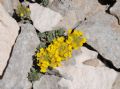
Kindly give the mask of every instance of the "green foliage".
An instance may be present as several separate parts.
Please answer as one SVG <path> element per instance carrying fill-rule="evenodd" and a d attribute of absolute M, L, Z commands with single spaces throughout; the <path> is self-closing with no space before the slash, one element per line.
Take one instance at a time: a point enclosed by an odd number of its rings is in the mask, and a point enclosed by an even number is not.
<path fill-rule="evenodd" d="M 28 74 L 28 80 L 32 82 L 33 81 L 38 80 L 40 76 L 37 71 L 33 68 L 31 68 L 29 73 Z"/>
<path fill-rule="evenodd" d="M 28 18 L 26 19 L 30 19 L 30 9 L 29 8 L 25 6 L 20 3 L 19 4 L 16 10 L 16 14 L 20 17 L 22 18 L 20 19 Z"/>
<path fill-rule="evenodd" d="M 49 3 L 49 0 L 42 0 L 42 5 L 46 7 Z"/>
<path fill-rule="evenodd" d="M 41 41 L 39 47 L 38 45 L 37 50 L 41 49 L 39 48 L 44 48 L 48 46 L 52 41 L 53 39 L 61 36 L 64 36 L 65 31 L 64 28 L 59 28 L 55 30 L 54 30 L 41 33 L 42 32 L 38 32 L 38 36 L 40 40 Z M 38 67 L 36 66 L 38 65 L 34 64 L 35 63 L 37 62 L 35 57 L 34 55 L 33 59 L 33 67 L 31 68 L 29 73 L 28 74 L 28 80 L 32 82 L 38 80 L 43 74 L 39 72 L 36 68 Z M 55 71 L 51 71 L 51 70 L 47 73 L 50 74 L 55 74 L 59 76 L 61 75 Z"/>
<path fill-rule="evenodd" d="M 41 4 L 45 7 L 49 4 L 49 0 L 35 0 L 36 3 Z M 25 0 L 29 2 L 32 0 Z"/>
<path fill-rule="evenodd" d="M 41 4 L 46 7 L 49 3 L 49 0 L 35 0 L 35 2 L 36 2 L 40 4 Z"/>
<path fill-rule="evenodd" d="M 64 28 L 58 28 L 58 29 L 50 31 L 47 31 L 43 33 L 39 32 L 38 34 L 39 40 L 40 38 L 41 43 L 38 48 L 38 49 L 42 47 L 43 48 L 47 47 L 52 41 L 53 39 L 61 36 L 64 36 L 65 31 Z"/>

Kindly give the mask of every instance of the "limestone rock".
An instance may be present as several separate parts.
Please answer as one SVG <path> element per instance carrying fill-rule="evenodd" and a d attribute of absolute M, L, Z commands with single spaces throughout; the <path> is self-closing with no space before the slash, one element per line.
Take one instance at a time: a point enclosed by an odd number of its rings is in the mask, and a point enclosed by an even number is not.
<path fill-rule="evenodd" d="M 110 8 L 110 13 L 118 17 L 120 21 L 120 1 L 119 0 L 117 1 L 116 2 L 113 7 Z M 119 24 L 120 24 L 120 23 L 119 22 Z"/>
<path fill-rule="evenodd" d="M 112 61 L 115 66 L 119 68 L 120 66 L 120 54 L 119 56 L 120 50 L 120 25 L 118 25 L 118 23 L 117 19 L 113 16 L 105 12 L 106 9 L 104 8 L 107 6 L 104 6 L 99 3 L 98 4 L 98 0 L 90 0 L 92 1 L 86 0 L 60 0 L 62 1 L 56 0 L 56 2 L 50 7 L 53 9 L 58 12 L 63 13 L 64 17 L 63 20 L 57 25 L 60 25 L 67 28 L 67 29 L 72 28 L 73 28 L 75 24 L 79 21 L 83 21 L 77 29 L 79 29 L 84 32 L 84 33 L 87 38 L 87 42 L 97 50 L 106 58 Z M 111 13 L 114 12 L 113 14 L 117 14 L 115 15 L 119 16 L 119 1 L 117 1 L 114 6 L 110 8 Z"/>
<path fill-rule="evenodd" d="M 120 73 L 119 73 L 113 85 L 112 89 L 119 89 L 120 87 Z"/>
<path fill-rule="evenodd" d="M 34 4 L 30 4 L 31 15 L 30 16 L 32 20 L 35 27 L 36 28 L 41 32 L 48 31 L 52 30 L 53 26 L 54 28 L 62 18 L 62 17 L 59 13 L 55 12 L 52 10 L 51 10 L 48 8 L 43 7 L 36 3 Z"/>
<path fill-rule="evenodd" d="M 57 82 L 61 79 L 60 78 L 53 75 L 52 76 L 46 75 L 42 77 L 41 77 L 39 81 L 35 81 L 33 84 L 33 89 L 59 89 Z"/>
<path fill-rule="evenodd" d="M 76 51 L 74 51 L 73 56 L 73 58 L 69 60 L 74 60 L 75 62 L 73 65 L 73 61 L 68 61 L 63 63 L 63 66 L 56 68 L 60 73 L 62 76 L 63 77 L 59 77 L 52 75 L 45 75 L 40 78 L 40 80 L 34 82 L 33 84 L 33 88 L 36 89 L 99 89 L 112 89 L 112 85 L 113 85 L 115 80 L 117 76 L 117 72 L 104 66 L 100 61 L 99 62 L 97 66 L 87 65 L 82 63 L 85 62 L 85 61 L 94 59 L 95 60 L 99 60 L 96 57 L 97 57 L 97 53 L 93 51 L 91 51 L 84 47 L 83 46 L 80 50 Z"/>
<path fill-rule="evenodd" d="M 8 13 L 12 15 L 13 11 L 12 0 L 3 0 L 2 3 L 5 9 Z"/>
<path fill-rule="evenodd" d="M 98 89 L 99 86 L 99 89 L 111 89 L 116 77 L 116 75 L 115 71 L 109 69 L 102 67 L 104 68 L 96 68 L 88 66 L 81 66 L 83 65 L 79 66 L 78 68 L 74 67 L 70 67 L 69 65 L 69 67 L 62 70 L 63 71 L 67 71 L 69 70 L 68 74 L 67 72 L 68 76 L 72 77 L 71 78 L 71 80 L 70 80 L 63 78 L 59 81 L 59 85 L 62 87 L 67 87 L 69 89 Z"/>
<path fill-rule="evenodd" d="M 112 61 L 115 66 L 119 68 L 120 66 L 120 54 L 119 56 L 120 50 L 120 30 L 119 32 L 120 27 L 117 22 L 117 19 L 114 17 L 110 15 L 105 13 L 106 12 L 100 12 L 98 13 L 81 24 L 79 28 L 76 28 L 82 30 L 85 34 L 86 35 L 88 44 L 92 45 L 95 49 L 99 51 L 99 53 L 103 55 L 106 58 Z"/>
<path fill-rule="evenodd" d="M 90 0 L 92 1 L 86 0 L 55 0 L 51 6 L 49 7 L 52 9 L 60 13 L 64 16 L 64 20 L 59 23 L 58 25 L 61 25 L 66 27 L 69 28 L 73 27 L 76 22 L 83 20 L 86 18 L 93 16 L 95 14 L 96 14 L 101 11 L 104 11 L 105 7 L 105 6 L 100 5 L 98 2 L 98 0 Z"/>
<path fill-rule="evenodd" d="M 19 0 L 1 0 L 0 2 L 1 2 L 7 12 L 12 16 L 12 15 L 14 11 L 14 9 L 16 9 L 19 2 Z"/>
<path fill-rule="evenodd" d="M 14 43 L 18 34 L 19 28 L 19 27 L 16 21 L 11 17 L 9 15 L 5 10 L 1 4 L 0 5 L 0 75 L 2 75 L 2 73 L 5 67 L 6 67 L 7 61 L 8 61 L 11 50 Z"/>
<path fill-rule="evenodd" d="M 36 48 L 39 44 L 39 40 L 36 34 L 35 30 L 33 26 L 29 24 L 23 24 L 21 27 L 21 31 L 20 35 L 19 35 L 15 45 L 14 46 L 12 55 L 9 61 L 9 64 L 2 79 L 0 81 L 0 89 L 31 89 L 32 84 L 29 82 L 27 76 L 28 76 L 28 72 L 29 72 L 32 65 L 32 57 L 34 54 Z"/>
<path fill-rule="evenodd" d="M 85 48 L 81 48 L 82 54 L 74 57 L 74 59 L 76 62 L 76 64 L 74 65 L 65 65 L 61 67 L 57 68 L 62 75 L 66 77 L 64 78 L 62 78 L 58 83 L 59 86 L 62 87 L 66 87 L 68 89 L 99 89 L 97 88 L 102 89 L 110 89 L 112 88 L 112 84 L 113 84 L 116 78 L 117 74 L 118 73 L 113 70 L 108 68 L 100 64 L 96 67 L 88 65 L 83 64 L 82 61 L 88 60 L 92 58 L 95 58 L 96 53 L 94 54 L 95 53 Z"/>

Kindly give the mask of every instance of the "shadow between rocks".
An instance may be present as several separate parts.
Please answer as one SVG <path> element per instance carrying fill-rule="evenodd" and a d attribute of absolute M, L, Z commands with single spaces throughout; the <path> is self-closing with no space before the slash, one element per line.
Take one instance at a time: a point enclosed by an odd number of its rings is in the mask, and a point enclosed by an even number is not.
<path fill-rule="evenodd" d="M 120 20 L 118 16 L 114 14 L 113 15 L 110 11 L 110 8 L 114 6 L 114 4 L 118 1 L 114 0 L 98 0 L 98 2 L 102 5 L 108 5 L 108 7 L 106 11 L 105 10 L 106 13 L 111 15 L 115 17 L 117 19 L 118 23 L 119 26 L 120 24 Z"/>
<path fill-rule="evenodd" d="M 116 68 L 112 62 L 111 60 L 110 62 L 110 60 L 103 57 L 97 50 L 87 43 L 83 43 L 85 44 L 83 46 L 89 49 L 89 50 L 96 51 L 98 54 L 97 58 L 103 63 L 104 63 L 106 67 L 113 69 L 118 72 L 120 72 L 120 68 Z"/>

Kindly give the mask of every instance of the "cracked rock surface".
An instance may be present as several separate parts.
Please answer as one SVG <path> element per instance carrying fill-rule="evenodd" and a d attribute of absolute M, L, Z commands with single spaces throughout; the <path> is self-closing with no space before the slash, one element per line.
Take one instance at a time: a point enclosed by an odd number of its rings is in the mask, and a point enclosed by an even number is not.
<path fill-rule="evenodd" d="M 29 72 L 32 65 L 32 57 L 34 54 L 36 48 L 39 44 L 39 40 L 36 34 L 35 30 L 33 26 L 29 24 L 25 24 L 21 25 L 21 32 L 19 36 L 18 37 L 13 49 L 12 55 L 9 61 L 9 64 L 2 79 L 0 81 L 0 89 L 29 89 L 33 86 L 32 85 L 28 80 L 27 75 L 28 77 L 28 72 Z"/>
<path fill-rule="evenodd" d="M 118 23 L 120 26 L 120 0 L 116 0 L 118 1 L 114 4 L 114 6 L 110 8 L 110 13 L 113 14 L 113 15 L 118 17 Z"/>
<path fill-rule="evenodd" d="M 83 64 L 84 61 L 90 60 L 92 59 L 97 60 L 96 57 L 97 57 L 97 53 L 93 51 L 91 51 L 84 47 L 82 47 L 81 50 L 81 52 L 75 53 L 74 57 L 71 59 L 76 61 L 76 63 L 74 65 L 69 63 L 69 65 L 66 65 L 66 64 L 62 67 L 57 68 L 62 75 L 65 76 L 65 77 L 61 79 L 58 83 L 60 87 L 67 87 L 69 89 L 110 89 L 112 88 L 112 84 L 113 84 L 116 78 L 117 74 L 118 73 L 113 70 L 106 67 L 99 61 L 98 65 L 96 67 L 91 65 Z M 112 75 L 109 75 L 110 74 Z"/>
<path fill-rule="evenodd" d="M 20 0 L 0 0 L 0 1 L 7 12 L 12 16 L 12 15 L 14 11 L 14 9 L 16 9 L 19 2 L 18 1 Z"/>
<path fill-rule="evenodd" d="M 99 55 L 95 52 L 87 49 L 88 48 L 82 47 L 80 50 L 76 51 L 74 51 L 73 56 L 69 61 L 63 63 L 63 66 L 56 69 L 60 72 L 60 74 L 63 76 L 61 77 L 60 78 L 56 76 L 46 75 L 40 78 L 41 79 L 37 81 L 32 85 L 34 86 L 33 89 L 98 89 L 99 86 L 99 89 L 112 89 L 112 86 L 117 76 L 117 72 L 112 69 L 110 69 L 106 67 L 99 61 L 98 62 L 97 55 Z M 97 64 L 96 64 L 93 62 L 86 64 L 88 63 L 84 64 L 84 62 L 91 60 L 96 60 L 97 62 Z"/>
<path fill-rule="evenodd" d="M 50 0 L 50 4 L 49 4 L 48 8 L 45 8 L 36 3 L 30 4 L 31 16 L 30 16 L 34 24 L 32 25 L 28 23 L 24 24 L 18 23 L 21 27 L 21 31 L 15 43 L 15 39 L 17 36 L 19 28 L 18 24 L 9 16 L 3 14 L 4 10 L 0 3 L 0 7 L 0 44 L 0 63 L 4 62 L 1 62 L 2 57 L 10 57 L 10 59 L 2 77 L 0 77 L 0 89 L 120 89 L 120 74 L 111 68 L 106 67 L 98 58 L 98 53 L 94 51 L 89 50 L 83 46 L 80 50 L 74 52 L 72 58 L 66 62 L 63 62 L 63 66 L 56 69 L 62 76 L 52 75 L 47 75 L 43 76 L 37 81 L 33 82 L 33 85 L 29 82 L 27 77 L 29 72 L 32 65 L 32 56 L 34 55 L 36 48 L 40 43 L 35 30 L 36 29 L 42 32 L 52 30 L 52 28 L 56 26 L 61 26 L 66 27 L 66 29 L 72 28 L 78 25 L 78 22 L 80 22 L 77 28 L 83 32 L 87 38 L 87 44 L 90 44 L 94 48 L 105 58 L 109 60 L 118 68 L 120 68 L 120 26 L 117 19 L 120 19 L 120 1 L 118 0 L 116 2 L 113 6 L 111 2 L 116 0 Z M 11 16 L 12 14 L 18 3 L 17 0 L 0 0 L 0 2 L 4 6 L 6 11 L 5 14 L 9 13 Z M 7 50 L 8 53 L 1 52 L 1 49 Z M 13 50 L 9 56 L 13 43 L 14 45 Z M 110 13 L 106 12 L 106 8 L 108 11 L 108 7 L 110 12 Z M 6 45 L 2 44 L 3 42 L 6 42 Z M 1 64 L 0 65 L 0 70 L 2 69 Z M 7 49 L 7 42 L 9 47 Z M 2 38 L 7 38 L 7 40 Z M 8 43 L 11 42 L 11 44 Z"/>
<path fill-rule="evenodd" d="M 87 39 L 87 42 L 91 45 L 97 50 L 106 58 L 112 61 L 115 66 L 119 68 L 120 68 L 120 54 L 119 56 L 120 50 L 120 25 L 118 25 L 118 22 L 116 18 L 112 15 L 106 13 L 105 11 L 107 7 L 108 6 L 102 5 L 97 1 L 99 0 L 91 0 L 93 1 L 85 0 L 65 0 L 67 1 L 61 0 L 62 1 L 57 0 L 59 1 L 54 2 L 52 6 L 51 4 L 51 8 L 61 13 L 63 13 L 64 17 L 62 21 L 58 24 L 67 28 L 71 28 L 75 26 L 73 25 L 79 21 L 83 21 L 82 22 L 77 29 L 79 29 L 83 31 L 86 35 Z M 114 6 L 110 8 L 114 8 Z M 57 9 L 57 10 L 55 9 L 56 7 Z M 70 3 L 67 3 L 68 2 Z M 116 3 L 117 5 L 117 2 Z M 65 8 L 62 8 L 63 7 Z M 119 11 L 118 12 L 119 14 Z"/>
<path fill-rule="evenodd" d="M 41 77 L 39 81 L 35 81 L 33 84 L 33 89 L 60 89 L 57 83 L 60 79 L 59 77 L 52 75 L 53 76 L 48 75 L 44 75 L 46 76 Z"/>
<path fill-rule="evenodd" d="M 5 68 L 8 60 L 9 58 L 10 53 L 13 45 L 15 41 L 17 36 L 18 36 L 19 27 L 17 23 L 7 12 L 6 10 L 5 12 L 5 10 L 1 4 L 0 5 L 0 77 L 2 75 Z"/>
<path fill-rule="evenodd" d="M 58 13 L 50 9 L 39 5 L 40 4 L 34 3 L 36 4 L 30 4 L 31 16 L 30 14 L 31 19 L 33 22 L 33 24 L 36 28 L 37 29 L 41 32 L 49 31 L 53 29 L 52 28 L 56 26 L 59 22 L 61 19 L 62 21 L 62 16 Z M 35 11 L 38 10 L 40 11 Z"/>

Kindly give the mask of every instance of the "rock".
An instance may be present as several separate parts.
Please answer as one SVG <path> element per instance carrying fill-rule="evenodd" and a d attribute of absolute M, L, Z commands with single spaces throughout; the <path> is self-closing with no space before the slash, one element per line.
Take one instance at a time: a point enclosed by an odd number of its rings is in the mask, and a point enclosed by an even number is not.
<path fill-rule="evenodd" d="M 9 64 L 2 79 L 0 81 L 0 89 L 31 89 L 32 84 L 29 82 L 27 76 L 28 76 L 28 72 L 29 72 L 32 65 L 32 56 L 34 55 L 36 47 L 39 45 L 39 40 L 36 34 L 35 28 L 32 25 L 28 24 L 23 24 L 21 27 L 21 31 L 20 35 L 19 35 L 15 45 L 14 46 L 12 55 L 9 61 Z"/>
<path fill-rule="evenodd" d="M 89 18 L 84 22 L 81 24 L 79 28 L 76 28 L 82 30 L 85 34 L 87 38 L 87 43 L 94 47 L 95 49 L 99 51 L 99 53 L 105 57 L 106 58 L 112 61 L 115 66 L 119 68 L 120 66 L 120 54 L 119 56 L 120 50 L 120 30 L 119 32 L 120 27 L 117 22 L 117 19 L 114 17 L 105 13 L 106 12 L 100 12 L 95 15 L 92 16 L 94 17 Z"/>
<path fill-rule="evenodd" d="M 120 54 L 119 56 L 120 50 L 120 25 L 118 25 L 118 23 L 117 19 L 113 16 L 105 12 L 105 7 L 107 6 L 104 6 L 99 3 L 98 4 L 98 0 L 90 0 L 92 1 L 86 0 L 64 0 L 66 1 L 62 0 L 61 1 L 61 3 L 59 3 L 60 1 L 59 0 L 55 0 L 57 1 L 50 7 L 53 9 L 58 12 L 63 13 L 64 17 L 63 19 L 58 25 L 62 26 L 67 28 L 67 29 L 75 27 L 74 25 L 79 21 L 83 21 L 77 29 L 79 29 L 84 32 L 84 33 L 87 38 L 87 42 L 93 47 L 100 52 L 103 56 L 104 57 L 112 61 L 115 66 L 119 68 L 120 68 Z M 112 7 L 111 8 L 111 14 L 113 10 L 114 11 L 118 13 L 115 15 L 119 16 L 119 8 L 117 8 L 119 6 L 118 2 L 120 1 L 117 1 L 115 5 Z M 114 10 L 115 7 L 116 9 Z"/>
<path fill-rule="evenodd" d="M 12 3 L 13 9 L 17 9 L 18 3 L 19 5 L 19 0 L 12 0 Z"/>
<path fill-rule="evenodd" d="M 35 81 L 33 84 L 33 89 L 60 89 L 58 86 L 57 82 L 61 79 L 60 78 L 53 75 L 52 76 L 48 75 L 44 75 L 46 76 L 41 77 L 39 81 Z"/>
<path fill-rule="evenodd" d="M 35 27 L 36 28 L 41 32 L 48 31 L 52 30 L 53 26 L 54 28 L 62 18 L 62 16 L 58 13 L 53 11 L 48 8 L 43 7 L 36 3 L 34 4 L 30 4 L 31 15 L 30 16 L 32 20 Z"/>
<path fill-rule="evenodd" d="M 112 89 L 119 89 L 120 87 L 120 73 L 119 73 L 113 85 Z"/>
<path fill-rule="evenodd" d="M 110 8 L 110 13 L 118 17 L 120 21 L 120 6 L 119 8 L 120 4 L 120 1 L 116 1 L 116 2 L 113 7 Z M 120 24 L 120 23 L 119 22 L 119 24 Z"/>
<path fill-rule="evenodd" d="M 96 67 L 99 65 L 99 61 L 95 59 L 90 59 L 92 60 L 88 60 L 82 63 L 84 64 Z"/>
<path fill-rule="evenodd" d="M 8 13 L 12 15 L 13 11 L 12 0 L 3 0 L 2 3 L 5 9 Z"/>
<path fill-rule="evenodd" d="M 110 89 L 112 88 L 112 84 L 113 84 L 117 76 L 117 72 L 116 72 L 113 70 L 106 67 L 100 63 L 99 64 L 97 67 L 92 66 L 83 64 L 84 61 L 89 60 L 95 58 L 97 57 L 95 56 L 97 56 L 95 52 L 89 50 L 83 47 L 81 50 L 82 52 L 81 54 L 74 56 L 74 61 L 75 59 L 76 63 L 75 65 L 65 65 L 56 69 L 59 70 L 60 74 L 61 74 L 66 77 L 64 78 L 62 78 L 58 83 L 58 84 L 62 89 L 62 87 L 66 87 L 68 89 L 99 89 L 97 88 L 102 89 Z"/>
<path fill-rule="evenodd" d="M 19 27 L 16 21 L 11 17 L 9 15 L 5 10 L 1 4 L 0 5 L 0 75 L 1 77 L 2 73 L 4 70 L 6 66 L 7 62 L 9 58 L 10 53 L 13 45 L 15 42 L 17 35 L 18 35 Z"/>
<path fill-rule="evenodd" d="M 83 20 L 86 18 L 93 16 L 93 15 L 99 13 L 97 12 L 103 11 L 105 10 L 105 6 L 100 5 L 98 2 L 98 0 L 90 0 L 92 1 L 86 0 L 55 0 L 51 6 L 49 7 L 52 9 L 62 14 L 64 17 L 63 21 L 62 21 L 57 25 L 61 24 L 61 26 L 65 26 L 65 27 L 69 28 L 73 27 L 76 22 Z"/>
<path fill-rule="evenodd" d="M 14 9 L 16 9 L 19 2 L 19 0 L 1 0 L 1 2 L 7 12 L 12 16 L 12 15 L 14 11 Z"/>
<path fill-rule="evenodd" d="M 104 66 L 96 57 L 97 57 L 97 53 L 93 51 L 91 51 L 84 47 L 82 47 L 81 50 L 75 51 L 74 50 L 73 57 L 73 58 L 69 60 L 75 60 L 75 62 L 73 65 L 73 61 L 70 61 L 64 62 L 62 67 L 55 68 L 61 73 L 62 77 L 58 77 L 53 75 L 45 75 L 40 78 L 40 80 L 34 82 L 33 85 L 33 89 L 98 89 L 99 86 L 99 89 L 112 89 L 112 85 L 114 84 L 115 80 L 117 77 L 117 72 Z M 83 62 L 93 60 L 91 59 L 98 60 L 98 65 L 96 66 L 89 65 L 85 64 L 83 64 Z M 91 63 L 92 65 L 92 62 Z M 94 65 L 94 62 L 93 63 Z M 69 64 L 66 64 L 67 63 Z"/>

